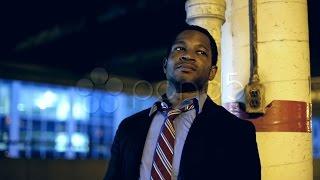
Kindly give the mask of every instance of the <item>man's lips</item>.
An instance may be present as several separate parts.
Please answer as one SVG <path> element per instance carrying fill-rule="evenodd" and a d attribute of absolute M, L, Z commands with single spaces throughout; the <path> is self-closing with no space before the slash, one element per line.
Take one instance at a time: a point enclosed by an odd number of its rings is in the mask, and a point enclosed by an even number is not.
<path fill-rule="evenodd" d="M 176 66 L 176 70 L 177 69 L 184 71 L 195 71 L 196 69 L 196 67 L 194 65 L 185 63 L 181 63 L 183 64 L 179 64 Z"/>

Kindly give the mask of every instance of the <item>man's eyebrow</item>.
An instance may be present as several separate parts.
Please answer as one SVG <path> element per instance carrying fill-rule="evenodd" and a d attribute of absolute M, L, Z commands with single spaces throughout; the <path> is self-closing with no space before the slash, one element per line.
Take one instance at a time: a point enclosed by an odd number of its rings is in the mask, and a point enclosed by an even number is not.
<path fill-rule="evenodd" d="M 208 51 L 210 50 L 206 47 L 206 46 L 202 44 L 198 44 L 197 46 L 201 48 L 203 48 Z"/>
<path fill-rule="evenodd" d="M 187 44 L 182 40 L 178 40 L 180 39 L 176 40 L 175 40 L 173 44 Z"/>
<path fill-rule="evenodd" d="M 211 49 L 209 48 L 205 45 L 201 43 L 200 43 L 196 45 L 198 48 L 203 48 L 207 51 L 208 51 Z M 176 44 L 184 44 L 185 46 L 186 42 L 185 41 L 178 39 L 174 41 L 173 45 Z"/>

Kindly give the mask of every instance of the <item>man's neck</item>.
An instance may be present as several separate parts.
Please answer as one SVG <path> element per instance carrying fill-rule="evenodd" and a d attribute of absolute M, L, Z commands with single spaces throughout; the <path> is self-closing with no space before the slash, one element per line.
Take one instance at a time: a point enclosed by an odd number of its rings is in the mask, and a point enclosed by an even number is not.
<path fill-rule="evenodd" d="M 202 94 L 207 92 L 206 90 L 207 88 L 201 90 L 186 92 L 177 92 L 176 89 L 171 86 L 168 86 L 167 91 L 166 89 L 166 94 L 168 99 L 172 105 L 174 107 L 175 107 L 180 104 L 186 99 L 195 98 L 193 97 L 198 97 Z"/>

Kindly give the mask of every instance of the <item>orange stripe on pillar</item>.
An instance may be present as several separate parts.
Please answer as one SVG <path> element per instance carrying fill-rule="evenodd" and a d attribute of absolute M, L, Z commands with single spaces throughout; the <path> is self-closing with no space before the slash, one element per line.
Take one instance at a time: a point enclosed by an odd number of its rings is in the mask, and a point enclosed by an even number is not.
<path fill-rule="evenodd" d="M 306 132 L 311 133 L 311 112 L 310 104 L 305 102 L 294 101 L 282 100 L 273 100 L 266 108 L 266 114 L 261 117 L 251 120 L 254 124 L 257 132 Z"/>

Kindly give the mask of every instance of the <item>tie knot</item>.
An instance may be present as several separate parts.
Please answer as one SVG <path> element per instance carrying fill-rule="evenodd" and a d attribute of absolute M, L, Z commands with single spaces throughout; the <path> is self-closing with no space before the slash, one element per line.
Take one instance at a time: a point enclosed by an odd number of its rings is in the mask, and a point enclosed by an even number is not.
<path fill-rule="evenodd" d="M 185 106 L 184 106 L 180 108 L 175 109 L 169 108 L 163 109 L 166 113 L 167 111 L 167 117 L 171 119 L 173 119 L 179 115 L 180 114 L 184 112 L 189 111 L 195 108 L 193 103 L 190 104 Z"/>
<path fill-rule="evenodd" d="M 167 100 L 159 101 L 154 104 L 149 113 L 149 116 L 153 115 L 156 111 L 159 111 L 164 113 L 167 114 L 170 112 L 168 111 L 172 111 L 176 114 L 180 114 L 183 112 L 189 111 L 190 110 L 195 109 L 197 115 L 199 112 L 199 104 L 197 99 L 195 98 L 193 99 L 191 99 L 184 101 L 180 107 L 181 108 L 172 108 L 172 104 Z"/>

